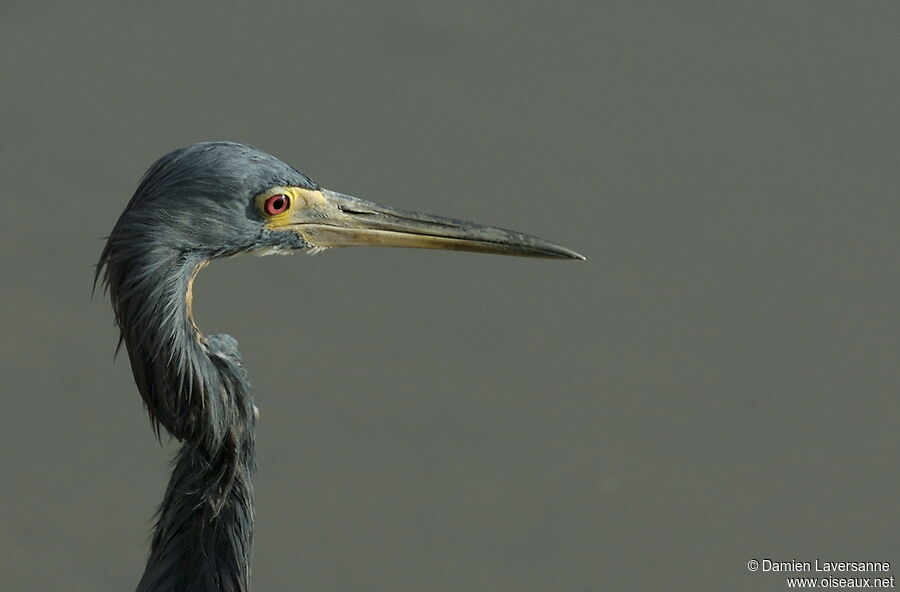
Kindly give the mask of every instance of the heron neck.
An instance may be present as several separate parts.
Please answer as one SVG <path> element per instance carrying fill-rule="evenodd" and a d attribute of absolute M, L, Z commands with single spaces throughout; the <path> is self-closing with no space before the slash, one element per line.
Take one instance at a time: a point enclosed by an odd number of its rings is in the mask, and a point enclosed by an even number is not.
<path fill-rule="evenodd" d="M 126 347 L 136 383 L 157 433 L 160 426 L 180 441 L 193 443 L 213 453 L 223 445 L 223 438 L 237 426 L 243 426 L 253 413 L 251 389 L 241 364 L 235 341 L 227 337 L 218 342 L 201 334 L 192 317 L 193 283 L 197 274 L 209 261 L 205 257 L 172 249 L 154 247 L 127 254 L 108 267 L 107 279 L 123 341 Z"/>
<path fill-rule="evenodd" d="M 136 592 L 179 592 L 183 591 L 210 592 L 245 592 L 249 590 L 250 559 L 253 528 L 253 492 L 254 452 L 252 437 L 242 442 L 238 449 L 221 450 L 220 458 L 210 459 L 205 452 L 188 442 L 181 448 L 160 510 L 147 565 Z"/>
<path fill-rule="evenodd" d="M 141 281 L 144 285 L 119 295 L 117 315 L 139 390 L 154 424 L 161 425 L 182 444 L 160 509 L 146 568 L 138 592 L 187 591 L 243 592 L 249 589 L 249 563 L 253 526 L 253 478 L 255 467 L 254 431 L 256 418 L 251 388 L 238 354 L 236 341 L 226 335 L 202 336 L 191 315 L 193 280 L 206 263 L 204 258 L 173 252 L 162 258 L 159 251 L 136 263 L 132 280 L 117 285 L 118 290 Z"/>

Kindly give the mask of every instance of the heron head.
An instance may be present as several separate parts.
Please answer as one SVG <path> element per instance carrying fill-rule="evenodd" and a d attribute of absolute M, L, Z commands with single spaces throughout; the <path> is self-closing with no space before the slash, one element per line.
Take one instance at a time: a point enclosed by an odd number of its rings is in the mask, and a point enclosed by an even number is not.
<path fill-rule="evenodd" d="M 400 210 L 324 189 L 307 176 L 269 154 L 245 145 L 225 142 L 210 142 L 192 145 L 169 153 L 148 169 L 112 235 L 138 237 L 146 242 L 207 258 L 244 252 L 263 254 L 359 245 L 408 247 L 468 251 L 549 258 L 584 259 L 580 254 L 530 235 L 454 219 Z"/>

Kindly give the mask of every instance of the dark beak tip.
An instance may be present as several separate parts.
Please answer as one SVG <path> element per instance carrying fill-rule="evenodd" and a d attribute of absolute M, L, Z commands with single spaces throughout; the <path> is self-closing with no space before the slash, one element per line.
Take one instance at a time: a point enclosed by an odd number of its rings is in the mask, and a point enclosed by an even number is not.
<path fill-rule="evenodd" d="M 555 258 L 580 261 L 586 261 L 586 257 L 572 250 L 556 245 L 554 245 L 554 252 Z"/>

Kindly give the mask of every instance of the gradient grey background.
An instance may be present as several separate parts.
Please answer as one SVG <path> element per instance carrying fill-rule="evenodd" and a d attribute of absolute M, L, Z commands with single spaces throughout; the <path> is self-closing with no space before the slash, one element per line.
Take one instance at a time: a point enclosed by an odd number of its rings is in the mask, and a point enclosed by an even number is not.
<path fill-rule="evenodd" d="M 900 135 L 900 8 L 894 2 L 657 2 L 577 3 L 428 1 L 382 2 L 167 3 L 58 5 L 6 3 L 0 9 L 0 177 L 3 181 L 0 222 L 2 411 L 0 415 L 0 570 L 3 590 L 130 590 L 143 572 L 152 514 L 165 486 L 173 444 L 156 445 L 124 356 L 112 361 L 117 337 L 106 298 L 90 299 L 92 268 L 110 229 L 147 166 L 164 152 L 200 140 L 229 139 L 254 144 L 297 166 L 329 188 L 402 207 L 521 229 L 577 249 L 589 258 L 580 264 L 453 253 L 350 249 L 309 257 L 238 258 L 210 265 L 196 285 L 195 311 L 203 331 L 238 337 L 260 406 L 255 590 L 512 591 L 786 589 L 779 575 L 747 572 L 750 558 L 892 561 L 898 564 L 898 378 Z"/>

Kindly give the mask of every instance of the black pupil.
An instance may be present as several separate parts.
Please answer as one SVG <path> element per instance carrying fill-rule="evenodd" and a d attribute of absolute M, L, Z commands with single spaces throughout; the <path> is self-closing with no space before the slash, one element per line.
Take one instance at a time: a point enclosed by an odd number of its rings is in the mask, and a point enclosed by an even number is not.
<path fill-rule="evenodd" d="M 280 197 L 274 200 L 272 205 L 274 210 L 281 210 L 284 206 L 284 199 Z"/>

